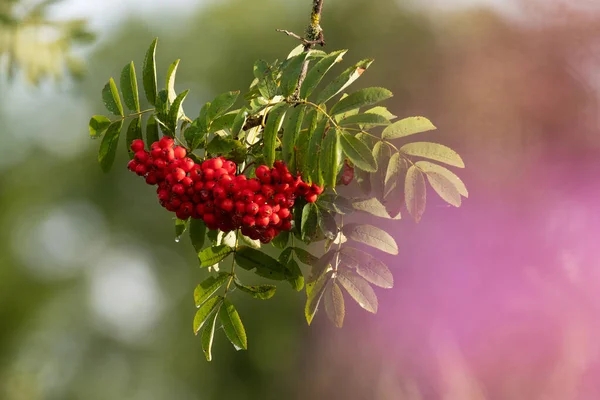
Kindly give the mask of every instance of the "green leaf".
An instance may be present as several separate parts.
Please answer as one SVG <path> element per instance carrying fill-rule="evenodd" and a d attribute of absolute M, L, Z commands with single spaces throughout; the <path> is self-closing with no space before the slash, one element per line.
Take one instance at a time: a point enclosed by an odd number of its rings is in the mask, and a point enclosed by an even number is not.
<path fill-rule="evenodd" d="M 308 181 L 310 177 L 308 175 L 308 165 L 309 156 L 308 149 L 310 141 L 310 136 L 308 130 L 302 130 L 298 135 L 296 142 L 296 150 L 295 155 L 296 167 L 296 171 L 302 172 L 302 177 L 304 181 Z M 291 173 L 295 170 L 290 169 Z"/>
<path fill-rule="evenodd" d="M 371 184 L 370 175 L 371 174 L 358 168 L 354 168 L 354 179 L 363 193 L 368 196 L 370 196 L 372 191 Z"/>
<path fill-rule="evenodd" d="M 390 112 L 386 107 L 382 106 L 377 106 L 365 111 L 365 113 L 370 114 L 376 114 L 381 116 L 390 121 L 397 118 L 397 116 Z"/>
<path fill-rule="evenodd" d="M 260 249 L 261 247 L 261 242 L 258 240 L 254 240 L 240 233 L 239 232 L 239 236 L 238 236 L 241 242 L 245 243 L 246 245 L 255 249 Z"/>
<path fill-rule="evenodd" d="M 174 132 L 177 126 L 177 122 L 179 118 L 183 111 L 182 104 L 190 90 L 186 90 L 177 96 L 173 102 L 169 111 L 168 121 Z"/>
<path fill-rule="evenodd" d="M 140 112 L 139 96 L 138 91 L 137 80 L 133 61 L 124 67 L 121 74 L 120 80 L 120 84 L 123 95 L 124 101 L 128 108 L 132 111 Z"/>
<path fill-rule="evenodd" d="M 464 163 L 460 156 L 453 150 L 446 146 L 440 144 L 428 142 L 413 142 L 405 145 L 399 150 L 408 155 L 426 158 L 444 163 L 453 166 L 461 168 L 465 167 Z"/>
<path fill-rule="evenodd" d="M 223 244 L 207 248 L 198 253 L 198 256 L 200 260 L 200 267 L 208 267 L 218 263 L 224 259 L 234 251 L 230 246 Z"/>
<path fill-rule="evenodd" d="M 301 228 L 302 240 L 306 241 L 310 241 L 316 237 L 318 225 L 318 209 L 314 203 L 307 203 L 304 207 L 302 213 Z"/>
<path fill-rule="evenodd" d="M 338 94 L 345 89 L 360 77 L 364 71 L 369 68 L 373 61 L 372 59 L 365 59 L 350 67 L 324 88 L 319 94 L 315 102 L 317 104 L 323 104 Z"/>
<path fill-rule="evenodd" d="M 158 125 L 153 115 L 152 115 L 148 117 L 148 118 L 146 126 L 146 139 L 148 146 L 150 146 L 155 142 L 159 141 L 159 132 Z"/>
<path fill-rule="evenodd" d="M 305 280 L 301 270 L 298 264 L 294 259 L 290 259 L 285 265 L 290 273 L 291 275 L 287 280 L 290 284 L 294 290 L 299 291 L 304 287 Z"/>
<path fill-rule="evenodd" d="M 196 252 L 200 252 L 205 243 L 206 231 L 206 226 L 204 222 L 200 219 L 191 219 L 189 225 L 189 233 L 192 244 Z"/>
<path fill-rule="evenodd" d="M 185 232 L 187 229 L 188 224 L 188 220 L 182 220 L 178 218 L 176 218 L 175 229 L 175 241 L 178 242 L 180 241 L 181 237 Z"/>
<path fill-rule="evenodd" d="M 377 169 L 377 163 L 370 150 L 363 142 L 350 134 L 342 130 L 340 138 L 340 143 L 345 155 L 346 155 L 355 166 L 364 171 L 369 172 L 375 172 Z"/>
<path fill-rule="evenodd" d="M 318 210 L 318 214 L 319 218 L 318 220 L 320 229 L 327 238 L 333 240 L 337 237 L 338 233 L 338 229 L 337 224 L 333 215 L 329 212 L 325 210 Z"/>
<path fill-rule="evenodd" d="M 388 90 L 384 88 L 374 87 L 362 89 L 350 94 L 335 105 L 333 107 L 330 112 L 331 115 L 336 115 L 361 107 L 372 105 L 392 97 L 392 93 Z"/>
<path fill-rule="evenodd" d="M 437 129 L 427 118 L 421 117 L 410 117 L 398 121 L 385 128 L 382 134 L 382 139 L 394 139 L 404 137 L 415 134 L 429 131 Z"/>
<path fill-rule="evenodd" d="M 204 325 L 212 313 L 219 309 L 224 298 L 220 296 L 216 296 L 204 302 L 197 312 L 194 319 L 193 326 L 194 334 L 197 335 L 200 330 Z"/>
<path fill-rule="evenodd" d="M 169 119 L 168 116 L 169 108 L 168 95 L 166 90 L 160 90 L 157 95 L 156 104 L 157 121 L 165 124 L 168 124 Z M 172 129 L 172 127 L 168 125 L 168 129 Z"/>
<path fill-rule="evenodd" d="M 168 98 L 169 103 L 173 103 L 177 95 L 175 88 L 175 82 L 177 70 L 178 66 L 180 62 L 180 58 L 172 63 L 169 67 L 167 74 L 166 83 L 166 87 Z"/>
<path fill-rule="evenodd" d="M 330 250 L 321 257 L 314 262 L 310 264 L 312 266 L 310 275 L 307 281 L 307 293 L 308 291 L 308 286 L 315 283 L 322 275 L 328 271 L 331 265 L 331 261 L 335 258 L 336 252 Z"/>
<path fill-rule="evenodd" d="M 348 224 L 343 227 L 343 233 L 350 239 L 367 245 L 373 247 L 390 254 L 394 255 L 398 255 L 398 247 L 393 237 L 381 229 L 371 225 Z"/>
<path fill-rule="evenodd" d="M 282 73 L 280 85 L 283 97 L 287 97 L 294 93 L 297 86 L 303 63 L 304 63 L 308 54 L 309 53 L 303 52 L 289 59 L 289 61 L 284 69 Z"/>
<path fill-rule="evenodd" d="M 337 327 L 342 328 L 345 315 L 345 307 L 344 300 L 342 292 L 340 288 L 335 281 L 328 285 L 324 294 L 324 304 L 326 313 L 331 322 Z"/>
<path fill-rule="evenodd" d="M 132 119 L 128 127 L 126 138 L 126 145 L 129 152 L 133 159 L 133 152 L 131 152 L 131 145 L 134 140 L 139 139 L 143 140 L 142 127 L 141 128 L 142 120 L 141 115 L 136 118 Z"/>
<path fill-rule="evenodd" d="M 324 134 L 327 127 L 328 120 L 324 117 L 317 126 L 311 136 L 308 149 L 308 161 L 307 165 L 308 169 L 308 173 L 311 178 L 311 181 L 321 186 L 323 182 L 319 167 L 320 161 L 320 157 Z"/>
<path fill-rule="evenodd" d="M 230 275 L 226 273 L 220 273 L 215 276 L 210 276 L 202 282 L 195 288 L 194 293 L 194 299 L 196 307 L 199 308 L 207 300 L 226 282 Z"/>
<path fill-rule="evenodd" d="M 426 188 L 423 173 L 414 165 L 408 169 L 405 180 L 405 200 L 408 211 L 415 220 L 417 222 L 419 222 L 425 210 L 426 204 Z"/>
<path fill-rule="evenodd" d="M 248 115 L 248 111 L 244 106 L 236 115 L 231 127 L 230 131 L 233 138 L 237 138 L 242 131 Z"/>
<path fill-rule="evenodd" d="M 233 123 L 237 115 L 237 112 L 230 112 L 232 113 L 227 113 L 216 118 L 210 125 L 209 133 L 214 133 L 220 131 L 225 131 L 229 132 L 229 130 Z"/>
<path fill-rule="evenodd" d="M 346 290 L 355 301 L 364 309 L 372 313 L 376 313 L 378 308 L 378 301 L 375 293 L 367 281 L 351 270 L 347 269 L 341 269 L 338 274 L 337 280 Z"/>
<path fill-rule="evenodd" d="M 100 115 L 95 115 L 90 119 L 89 126 L 89 132 L 91 138 L 96 138 L 100 137 L 109 126 L 111 122 L 107 117 Z"/>
<path fill-rule="evenodd" d="M 219 310 L 216 311 L 214 317 L 210 318 L 203 331 L 201 336 L 202 348 L 205 355 L 207 361 L 212 361 L 212 347 L 214 340 L 216 321 L 219 314 Z"/>
<path fill-rule="evenodd" d="M 226 92 L 219 95 L 212 101 L 209 109 L 208 110 L 207 117 L 209 121 L 213 121 L 219 117 L 225 114 L 235 103 L 240 93 L 239 91 L 229 91 L 231 92 Z"/>
<path fill-rule="evenodd" d="M 383 116 L 373 113 L 362 113 L 360 114 L 351 115 L 339 121 L 339 126 L 345 126 L 359 124 L 367 124 L 373 126 L 378 126 L 391 124 L 389 120 Z"/>
<path fill-rule="evenodd" d="M 323 296 L 325 289 L 326 285 L 330 280 L 332 275 L 332 271 L 330 271 L 322 275 L 314 282 L 307 285 L 306 288 L 307 296 L 307 300 L 305 306 L 305 315 L 308 325 L 310 325 L 318 309 L 319 304 Z"/>
<path fill-rule="evenodd" d="M 199 118 L 195 119 L 191 125 L 185 130 L 184 135 L 185 140 L 189 147 L 193 150 L 199 147 L 204 138 L 207 133 L 206 129 L 206 125 L 201 122 Z"/>
<path fill-rule="evenodd" d="M 340 263 L 356 270 L 358 274 L 369 282 L 377 286 L 384 288 L 392 288 L 394 283 L 393 276 L 386 264 L 367 253 L 358 249 L 346 246 L 343 246 L 340 251 Z"/>
<path fill-rule="evenodd" d="M 343 160 L 342 159 L 342 152 L 339 138 L 340 136 L 339 131 L 330 130 L 327 133 L 323 142 L 323 149 L 321 150 L 320 169 L 324 182 L 325 186 L 333 188 L 336 186 L 337 176 L 337 171 L 341 168 Z"/>
<path fill-rule="evenodd" d="M 373 149 L 373 155 L 376 161 L 378 168 L 376 172 L 371 173 L 370 177 L 372 190 L 378 199 L 384 199 L 384 186 L 385 176 L 391 155 L 391 151 L 389 146 L 382 142 L 377 142 Z"/>
<path fill-rule="evenodd" d="M 275 153 L 278 143 L 278 138 L 277 136 L 282 124 L 285 114 L 289 107 L 286 103 L 278 103 L 269 111 L 267 120 L 263 135 L 265 163 L 268 167 L 272 167 L 275 160 Z"/>
<path fill-rule="evenodd" d="M 317 204 L 320 207 L 338 214 L 345 214 L 352 213 L 354 210 L 353 205 L 351 201 L 341 196 L 334 194 L 324 194 L 318 197 Z"/>
<path fill-rule="evenodd" d="M 419 161 L 415 163 L 416 167 L 423 171 L 427 175 L 434 173 L 435 174 L 440 175 L 449 180 L 456 189 L 461 196 L 467 197 L 469 196 L 468 191 L 465 185 L 459 177 L 452 172 L 446 168 L 436 164 L 426 161 Z"/>
<path fill-rule="evenodd" d="M 105 107 L 111 112 L 115 115 L 122 116 L 124 115 L 123 108 L 121 102 L 120 96 L 116 85 L 112 77 L 109 81 L 105 86 L 102 91 L 102 97 Z"/>
<path fill-rule="evenodd" d="M 286 231 L 281 231 L 271 242 L 272 245 L 277 248 L 282 250 L 286 248 L 289 241 L 290 236 L 290 232 Z"/>
<path fill-rule="evenodd" d="M 146 97 L 148 101 L 151 105 L 156 105 L 157 97 L 157 85 L 156 70 L 155 57 L 156 49 L 158 38 L 155 38 L 147 51 L 144 62 L 143 67 L 143 85 Z"/>
<path fill-rule="evenodd" d="M 329 54 L 317 62 L 308 72 L 305 78 L 300 91 L 300 98 L 304 99 L 308 98 L 316 87 L 321 81 L 325 75 L 334 65 L 342 60 L 344 55 L 347 53 L 347 50 L 339 50 L 341 51 L 336 51 Z"/>
<path fill-rule="evenodd" d="M 294 253 L 295 253 L 298 258 L 298 260 L 304 264 L 308 265 L 312 265 L 316 263 L 319 259 L 319 258 L 313 255 L 307 251 L 303 249 L 298 247 L 293 247 L 295 248 L 292 248 Z"/>
<path fill-rule="evenodd" d="M 220 320 L 223 325 L 223 328 L 228 339 L 232 343 L 236 350 L 247 350 L 247 338 L 245 330 L 239 315 L 235 307 L 228 299 L 224 299 L 223 306 L 220 313 Z"/>
<path fill-rule="evenodd" d="M 289 166 L 291 171 L 297 169 L 293 167 L 294 161 L 294 150 L 296 143 L 296 139 L 301 129 L 306 109 L 305 105 L 299 105 L 292 108 L 287 112 L 284 124 L 284 128 L 282 140 L 282 157 L 285 163 Z"/>
<path fill-rule="evenodd" d="M 219 136 L 215 136 L 208 145 L 206 150 L 207 150 L 209 154 L 218 155 L 222 155 L 231 152 L 234 148 L 237 141 L 233 139 Z"/>
<path fill-rule="evenodd" d="M 352 202 L 353 206 L 356 210 L 368 213 L 375 216 L 382 218 L 391 219 L 400 219 L 400 215 L 393 216 L 389 214 L 388 210 L 386 208 L 377 198 L 373 197 L 372 198 L 362 199 L 357 199 Z"/>
<path fill-rule="evenodd" d="M 405 159 L 401 157 L 400 153 L 394 153 L 391 157 L 389 161 L 388 166 L 384 180 L 384 198 L 388 198 L 396 189 L 399 185 L 403 189 L 406 171 L 407 171 L 408 167 L 407 163 Z"/>
<path fill-rule="evenodd" d="M 103 171 L 108 172 L 112 166 L 114 162 L 118 145 L 120 133 L 123 123 L 122 119 L 111 123 L 106 132 L 101 143 L 98 156 L 98 160 Z"/>
<path fill-rule="evenodd" d="M 273 98 L 277 93 L 277 84 L 273 77 L 273 73 L 272 69 L 266 62 L 262 60 L 257 60 L 254 65 L 254 75 L 258 80 L 258 88 L 262 96 L 267 100 Z"/>
<path fill-rule="evenodd" d="M 429 182 L 432 187 L 441 198 L 448 203 L 456 207 L 460 207 L 461 203 L 461 196 L 454 184 L 443 175 L 434 172 L 426 173 L 427 178 Z"/>
<path fill-rule="evenodd" d="M 241 284 L 237 282 L 234 282 L 237 288 L 251 296 L 256 299 L 266 300 L 271 298 L 275 295 L 276 291 L 276 286 L 272 285 L 268 285 L 246 286 Z"/>
<path fill-rule="evenodd" d="M 289 278 L 290 274 L 285 266 L 276 260 L 261 251 L 245 246 L 240 246 L 235 255 L 235 261 L 240 267 L 249 271 L 255 269 L 256 269 L 255 273 L 259 276 L 274 280 L 285 280 Z"/>

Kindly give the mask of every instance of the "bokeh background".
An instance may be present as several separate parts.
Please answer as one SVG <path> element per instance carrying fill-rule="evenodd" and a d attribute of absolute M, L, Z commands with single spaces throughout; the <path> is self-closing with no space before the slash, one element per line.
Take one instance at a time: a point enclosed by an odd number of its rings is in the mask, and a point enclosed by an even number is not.
<path fill-rule="evenodd" d="M 161 82 L 169 62 L 181 57 L 177 90 L 192 89 L 185 106 L 189 115 L 219 92 L 248 88 L 253 60 L 283 58 L 296 43 L 275 31 L 276 27 L 302 32 L 311 6 L 309 0 L 168 0 L 68 0 L 51 5 L 47 17 L 55 22 L 83 17 L 98 37 L 94 42 L 73 47 L 73 54 L 85 61 L 87 72 L 82 78 L 43 78 L 33 85 L 25 67 L 18 65 L 10 82 L 4 73 L 0 89 L 0 400 L 130 399 L 301 399 L 592 400 L 600 398 L 600 211 L 600 113 L 600 5 L 594 0 L 401 1 L 326 0 L 323 22 L 329 51 L 349 47 L 346 64 L 369 56 L 377 60 L 356 86 L 386 85 L 396 94 L 387 106 L 399 116 L 426 115 L 440 128 L 426 138 L 450 145 L 462 154 L 468 168 L 460 172 L 471 192 L 461 209 L 445 207 L 431 191 L 424 219 L 417 225 L 408 219 L 385 225 L 400 243 L 400 256 L 386 258 L 395 275 L 395 289 L 379 291 L 379 315 L 369 315 L 348 300 L 345 328 L 334 329 L 321 314 L 309 329 L 303 319 L 303 296 L 282 285 L 273 301 L 263 302 L 235 295 L 249 336 L 249 351 L 236 353 L 222 335 L 217 336 L 213 363 L 205 362 L 199 339 L 192 334 L 193 288 L 205 277 L 187 240 L 176 244 L 171 216 L 156 204 L 153 189 L 125 170 L 126 156 L 122 151 L 112 172 L 103 175 L 95 159 L 99 142 L 88 139 L 87 122 L 92 114 L 104 113 L 99 92 L 109 76 L 118 76 L 122 66 L 133 59 L 140 68 L 145 50 L 155 36 L 159 36 L 158 62 Z M 48 55 L 28 41 L 21 42 L 21 51 L 39 61 Z M 43 41 L 57 40 L 52 26 L 27 33 Z M 1 0 L 0 11 L 13 5 L 13 0 Z M 15 28 L 2 19 L 0 32 Z"/>

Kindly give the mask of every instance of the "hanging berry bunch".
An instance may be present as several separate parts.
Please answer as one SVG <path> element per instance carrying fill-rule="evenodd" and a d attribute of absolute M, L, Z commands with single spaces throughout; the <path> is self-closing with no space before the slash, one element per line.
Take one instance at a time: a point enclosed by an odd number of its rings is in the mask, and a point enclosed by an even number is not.
<path fill-rule="evenodd" d="M 257 299 L 273 298 L 277 287 L 270 284 L 248 286 L 241 281 L 235 269 L 239 267 L 271 281 L 287 281 L 296 291 L 306 290 L 305 317 L 310 325 L 321 304 L 334 325 L 342 327 L 345 314 L 343 290 L 365 310 L 375 313 L 379 305 L 373 287 L 392 288 L 394 279 L 388 267 L 371 252 L 399 254 L 395 238 L 375 224 L 360 224 L 352 221 L 352 213 L 361 212 L 380 218 L 398 220 L 403 206 L 418 223 L 426 205 L 426 180 L 443 201 L 457 207 L 469 193 L 460 178 L 440 163 L 463 169 L 462 157 L 446 146 L 431 142 L 396 143 L 412 135 L 437 129 L 426 117 L 410 117 L 399 120 L 384 107 L 375 105 L 393 96 L 389 90 L 374 86 L 347 93 L 346 89 L 368 69 L 373 60 L 360 60 L 326 83 L 325 78 L 335 64 L 341 62 L 347 50 L 326 53 L 312 48 L 317 43 L 323 44 L 323 35 L 318 24 L 323 0 L 314 0 L 313 17 L 307 38 L 282 61 L 271 63 L 257 61 L 254 66 L 254 79 L 240 109 L 231 110 L 240 100 L 238 91 L 223 93 L 204 105 L 195 119 L 188 118 L 182 106 L 189 91 L 176 93 L 175 78 L 179 60 L 169 66 L 164 90 L 157 89 L 155 55 L 157 40 L 148 49 L 142 70 L 143 89 L 150 108 L 141 110 L 134 62 L 125 66 L 120 76 L 121 95 L 112 77 L 101 92 L 106 108 L 117 117 L 93 116 L 89 125 L 91 137 L 102 137 L 98 159 L 104 172 L 113 165 L 124 120 L 131 119 L 125 134 L 130 157 L 127 168 L 155 187 L 159 204 L 174 215 L 177 241 L 187 230 L 201 266 L 211 273 L 196 289 L 193 296 L 198 309 L 193 322 L 194 333 L 200 334 L 205 355 L 209 361 L 216 328 L 220 326 L 236 349 L 247 349 L 246 331 L 232 300 L 234 290 Z M 132 113 L 126 116 L 121 99 Z"/>

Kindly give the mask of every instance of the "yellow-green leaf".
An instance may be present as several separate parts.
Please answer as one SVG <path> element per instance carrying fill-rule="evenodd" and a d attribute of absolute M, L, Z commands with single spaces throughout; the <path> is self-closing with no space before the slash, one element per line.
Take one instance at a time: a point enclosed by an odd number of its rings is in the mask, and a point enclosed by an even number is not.
<path fill-rule="evenodd" d="M 245 330 L 239 315 L 235 307 L 228 299 L 224 299 L 223 306 L 220 311 L 220 320 L 226 335 L 230 342 L 232 343 L 236 350 L 247 350 L 247 338 Z"/>
<path fill-rule="evenodd" d="M 95 115 L 90 119 L 89 126 L 89 132 L 91 138 L 97 138 L 101 136 L 106 130 L 110 126 L 111 122 L 107 117 L 100 115 Z"/>
<path fill-rule="evenodd" d="M 438 174 L 443 176 L 452 183 L 452 184 L 461 195 L 465 197 L 469 196 L 468 190 L 462 180 L 456 175 L 452 172 L 446 168 L 436 164 L 426 161 L 419 161 L 415 163 L 417 167 L 428 175 L 432 173 Z"/>
<path fill-rule="evenodd" d="M 210 298 L 227 280 L 231 276 L 226 273 L 221 273 L 216 276 L 210 276 L 202 282 L 195 288 L 194 293 L 194 299 L 196 307 L 201 307 L 204 302 Z"/>
<path fill-rule="evenodd" d="M 317 62 L 308 72 L 305 78 L 300 91 L 300 97 L 304 99 L 310 96 L 315 88 L 321 81 L 325 75 L 336 63 L 341 61 L 347 50 L 339 50 L 341 51 L 336 51 L 329 54 Z"/>
<path fill-rule="evenodd" d="M 111 123 L 106 132 L 102 140 L 99 151 L 98 156 L 98 160 L 100 164 L 103 171 L 108 172 L 112 166 L 114 162 L 118 145 L 120 133 L 123 123 L 122 119 Z"/>
<path fill-rule="evenodd" d="M 378 87 L 371 87 L 362 89 L 350 94 L 345 98 L 339 101 L 331 110 L 331 115 L 336 115 L 361 107 L 372 105 L 390 98 L 393 96 L 392 92 L 387 89 Z"/>
<path fill-rule="evenodd" d="M 426 204 L 426 188 L 423 173 L 418 168 L 413 165 L 408 169 L 405 180 L 405 200 L 408 212 L 409 212 L 416 222 L 419 222 L 425 210 Z"/>
<path fill-rule="evenodd" d="M 278 145 L 278 133 L 282 125 L 286 112 L 290 106 L 285 103 L 278 103 L 269 111 L 266 125 L 263 134 L 263 140 L 264 144 L 263 153 L 265 157 L 265 164 L 270 167 L 272 167 L 276 156 L 276 149 Z"/>
<path fill-rule="evenodd" d="M 377 169 L 377 163 L 370 150 L 365 143 L 355 137 L 347 132 L 343 131 L 342 130 L 340 138 L 340 143 L 345 155 L 346 155 L 355 166 L 364 171 L 369 172 L 375 172 Z"/>
<path fill-rule="evenodd" d="M 350 67 L 343 72 L 335 79 L 326 86 L 319 94 L 315 102 L 317 104 L 323 104 L 344 90 L 361 76 L 369 67 L 372 63 L 374 59 L 365 59 Z"/>
<path fill-rule="evenodd" d="M 137 81 L 135 69 L 133 61 L 124 67 L 121 74 L 120 81 L 121 90 L 123 94 L 124 101 L 128 108 L 132 111 L 140 112 L 139 98 Z"/>
<path fill-rule="evenodd" d="M 158 38 L 155 38 L 147 51 L 144 61 L 143 68 L 143 85 L 147 100 L 151 105 L 156 105 L 157 97 L 157 85 L 156 70 L 155 57 L 156 49 Z"/>
<path fill-rule="evenodd" d="M 133 158 L 133 153 L 131 150 L 131 145 L 133 141 L 138 139 L 143 140 L 142 128 L 141 126 L 142 120 L 142 116 L 137 117 L 132 119 L 128 127 L 126 138 L 126 142 L 127 148 L 130 154 L 130 157 Z"/>
<path fill-rule="evenodd" d="M 193 322 L 193 326 L 194 334 L 197 335 L 200 330 L 204 325 L 212 313 L 219 309 L 224 298 L 220 296 L 216 296 L 204 302 L 197 312 Z"/>
<path fill-rule="evenodd" d="M 400 120 L 390 125 L 383 130 L 382 137 L 385 139 L 394 139 L 437 129 L 427 118 L 421 117 L 411 117 Z"/>
<path fill-rule="evenodd" d="M 216 321 L 220 312 L 218 310 L 215 313 L 214 317 L 210 318 L 203 331 L 201 336 L 202 348 L 205 355 L 207 361 L 212 361 L 212 347 L 214 340 Z"/>
<path fill-rule="evenodd" d="M 345 307 L 344 300 L 342 292 L 340 288 L 335 281 L 328 285 L 324 294 L 324 304 L 326 313 L 330 320 L 337 328 L 342 328 L 345 315 Z"/>
<path fill-rule="evenodd" d="M 340 251 L 340 264 L 355 269 L 359 275 L 374 285 L 384 288 L 392 288 L 394 283 L 393 276 L 386 264 L 364 251 L 348 246 L 343 246 Z"/>
<path fill-rule="evenodd" d="M 460 156 L 453 150 L 446 146 L 437 143 L 425 142 L 413 142 L 405 145 L 399 150 L 407 155 L 420 157 L 442 162 L 455 167 L 464 168 L 464 163 Z"/>
<path fill-rule="evenodd" d="M 236 287 L 256 299 L 260 299 L 264 300 L 272 298 L 276 292 L 276 286 L 272 285 L 266 285 L 248 286 L 240 284 L 237 282 L 235 282 Z"/>
<path fill-rule="evenodd" d="M 326 285 L 331 278 L 333 271 L 329 271 L 320 276 L 317 280 L 306 285 L 307 300 L 305 306 L 305 317 L 307 321 L 308 325 L 310 325 L 318 309 L 319 304 L 323 296 L 325 289 Z"/>
<path fill-rule="evenodd" d="M 355 301 L 364 309 L 372 313 L 376 313 L 378 308 L 378 301 L 375 293 L 373 289 L 366 280 L 351 270 L 347 269 L 341 269 L 338 274 L 337 280 L 346 290 Z"/>
<path fill-rule="evenodd" d="M 168 100 L 171 104 L 177 96 L 175 88 L 175 81 L 177 70 L 180 60 L 178 59 L 170 65 L 167 73 L 166 84 L 166 88 L 168 95 Z"/>
<path fill-rule="evenodd" d="M 393 237 L 382 229 L 371 225 L 363 224 L 346 224 L 343 229 L 343 233 L 347 238 L 367 245 L 373 247 L 390 254 L 394 255 L 398 255 L 398 247 Z"/>
<path fill-rule="evenodd" d="M 388 211 L 384 205 L 375 197 L 364 199 L 356 199 L 352 201 L 353 208 L 359 211 L 365 212 L 378 217 L 382 218 L 399 220 L 402 216 L 399 214 L 394 216 L 390 215 Z"/>
<path fill-rule="evenodd" d="M 200 260 L 200 267 L 208 267 L 218 263 L 221 261 L 234 251 L 229 245 L 221 244 L 223 245 L 219 245 L 207 248 L 198 253 L 198 256 Z"/>
<path fill-rule="evenodd" d="M 119 93 L 116 85 L 113 78 L 110 78 L 109 82 L 105 85 L 102 91 L 102 97 L 105 107 L 111 112 L 116 115 L 120 116 L 124 115 L 123 109 Z"/>

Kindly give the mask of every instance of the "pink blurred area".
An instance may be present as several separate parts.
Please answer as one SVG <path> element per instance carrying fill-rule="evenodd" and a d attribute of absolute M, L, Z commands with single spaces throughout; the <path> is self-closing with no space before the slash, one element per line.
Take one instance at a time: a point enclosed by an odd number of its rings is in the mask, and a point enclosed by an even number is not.
<path fill-rule="evenodd" d="M 510 23 L 484 10 L 439 22 L 436 37 L 439 64 L 426 79 L 411 82 L 406 89 L 412 107 L 401 115 L 428 112 L 440 130 L 426 138 L 448 144 L 462 154 L 468 168 L 460 172 L 471 193 L 460 209 L 445 207 L 432 190 L 428 192 L 428 208 L 421 223 L 416 226 L 406 215 L 397 229 L 401 256 L 385 258 L 396 278 L 394 290 L 379 290 L 380 306 L 378 316 L 370 316 L 347 299 L 346 329 L 319 337 L 312 356 L 324 365 L 308 375 L 316 384 L 306 395 L 359 399 L 405 399 L 600 400 L 600 180 L 599 89 L 600 85 L 600 15 L 598 5 L 571 7 L 569 2 L 522 1 L 519 19 Z M 332 382 L 347 381 L 347 390 Z"/>

